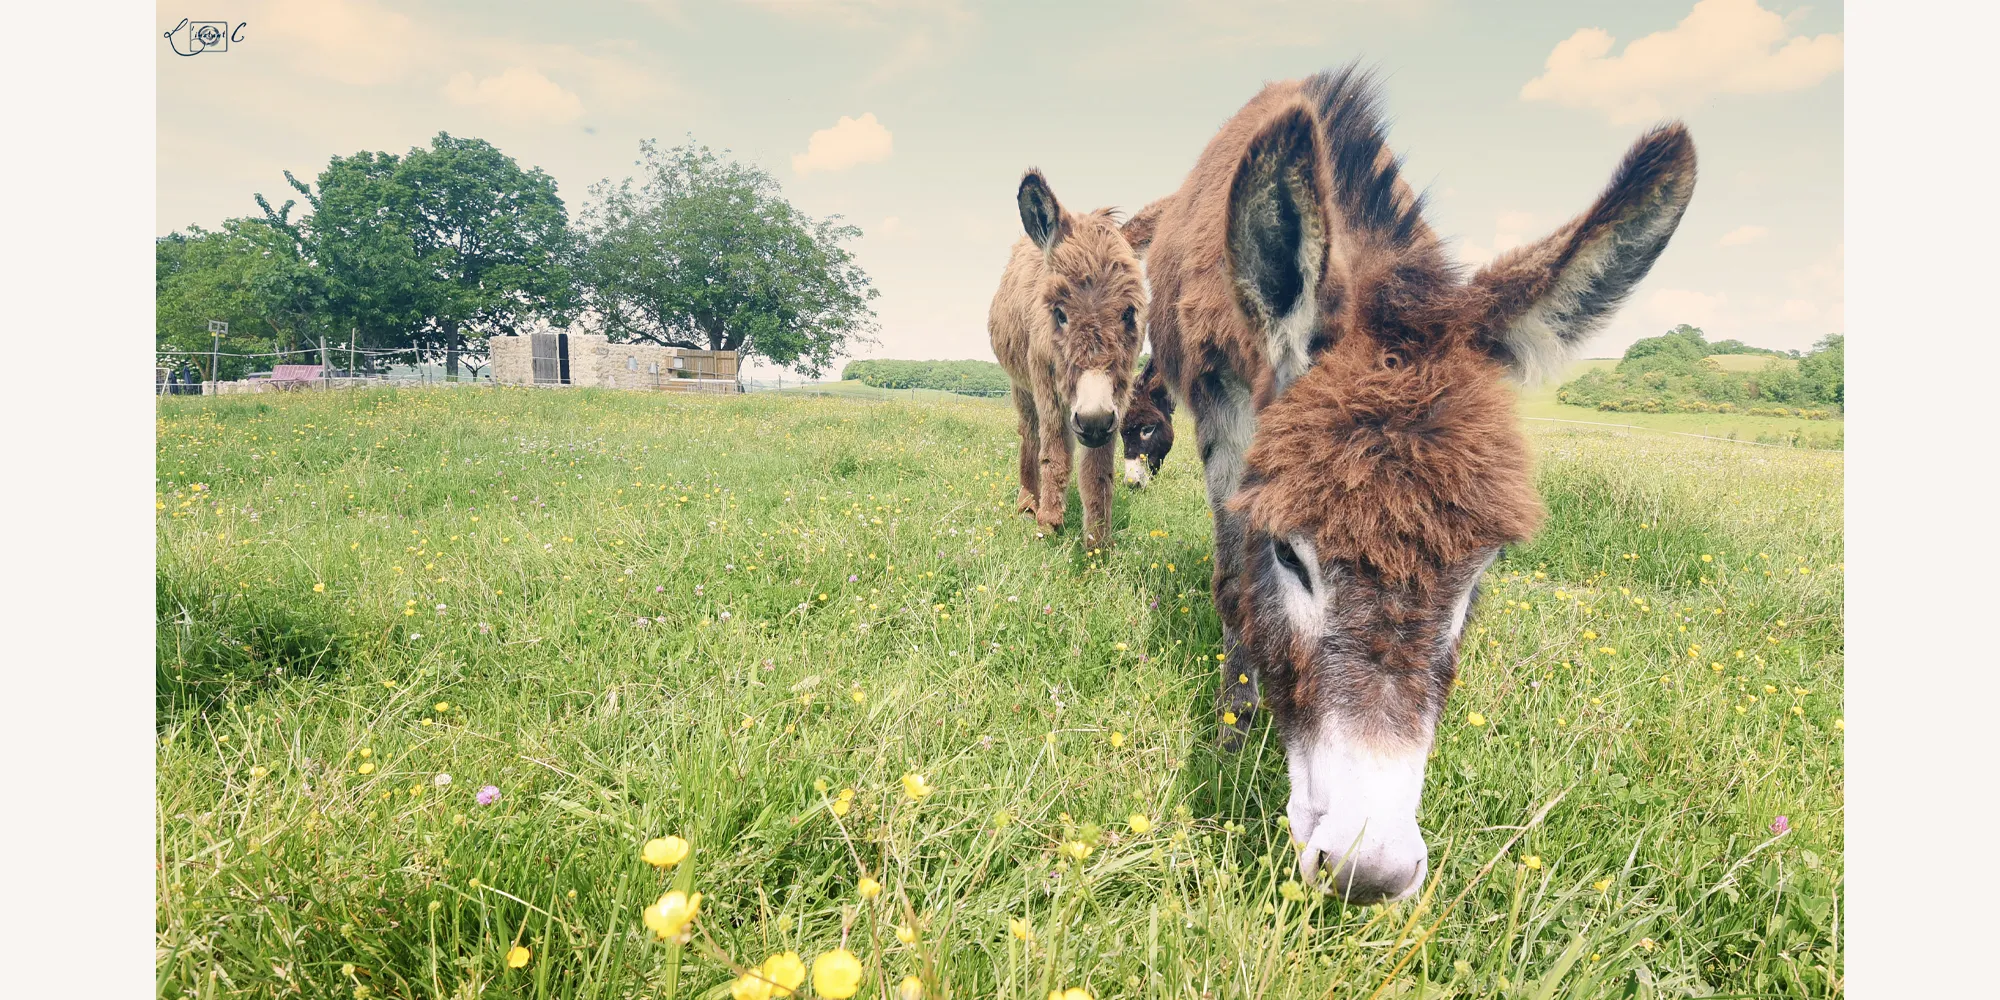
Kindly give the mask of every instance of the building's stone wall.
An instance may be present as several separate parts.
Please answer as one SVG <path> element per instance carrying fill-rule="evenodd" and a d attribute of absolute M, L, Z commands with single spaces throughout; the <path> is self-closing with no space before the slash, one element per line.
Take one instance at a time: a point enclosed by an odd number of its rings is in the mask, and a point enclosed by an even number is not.
<path fill-rule="evenodd" d="M 497 383 L 513 385 L 533 385 L 533 356 L 531 339 L 527 336 L 497 336 L 489 339 L 488 351 L 491 374 Z"/>
<path fill-rule="evenodd" d="M 705 369 L 703 382 L 718 379 L 734 383 L 735 363 L 733 355 L 709 356 L 705 351 L 699 364 L 691 364 L 680 349 L 641 343 L 612 343 L 603 334 L 573 333 L 568 336 L 571 386 L 653 390 L 690 388 L 676 371 Z M 534 385 L 532 340 L 528 335 L 493 337 L 489 342 L 490 372 L 497 383 L 515 385 Z"/>

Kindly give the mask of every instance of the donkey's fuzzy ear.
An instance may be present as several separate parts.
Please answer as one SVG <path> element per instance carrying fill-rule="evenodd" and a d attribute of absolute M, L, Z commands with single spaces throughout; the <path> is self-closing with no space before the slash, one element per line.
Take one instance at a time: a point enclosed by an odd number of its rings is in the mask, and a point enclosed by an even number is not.
<path fill-rule="evenodd" d="M 1121 234 L 1137 255 L 1143 257 L 1150 246 L 1156 233 L 1158 222 L 1165 206 L 1166 200 L 1162 199 L 1148 205 L 1123 223 L 1120 228 Z"/>
<path fill-rule="evenodd" d="M 1226 244 L 1227 259 L 1241 305 L 1253 321 L 1268 329 L 1304 304 L 1309 307 L 1325 263 L 1327 232 L 1321 185 L 1323 169 L 1313 114 L 1303 103 L 1274 115 L 1250 144 L 1232 182 L 1228 204 Z"/>
<path fill-rule="evenodd" d="M 1509 251 L 1480 270 L 1472 279 L 1476 315 L 1472 317 L 1482 345 L 1524 382 L 1534 383 L 1558 374 L 1563 364 L 1615 313 L 1665 248 L 1692 197 L 1696 178 L 1696 150 L 1684 126 L 1677 122 L 1654 129 L 1635 143 L 1592 208 L 1541 241 Z"/>
<path fill-rule="evenodd" d="M 1066 234 L 1067 224 L 1064 211 L 1039 170 L 1031 167 L 1024 175 L 1018 188 L 1017 201 L 1025 233 L 1046 253 L 1051 253 Z"/>

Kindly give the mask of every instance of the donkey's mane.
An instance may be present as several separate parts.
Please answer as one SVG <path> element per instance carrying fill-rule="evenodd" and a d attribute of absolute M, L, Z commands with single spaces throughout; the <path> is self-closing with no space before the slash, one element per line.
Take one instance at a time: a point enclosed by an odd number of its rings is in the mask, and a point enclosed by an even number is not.
<path fill-rule="evenodd" d="M 1304 94 L 1313 102 L 1328 147 L 1335 203 L 1351 227 L 1379 233 L 1398 246 L 1410 244 L 1423 228 L 1424 196 L 1407 194 L 1407 187 L 1401 183 L 1402 158 L 1390 152 L 1380 111 L 1379 86 L 1374 74 L 1353 63 L 1339 69 L 1313 75 L 1304 82 Z"/>

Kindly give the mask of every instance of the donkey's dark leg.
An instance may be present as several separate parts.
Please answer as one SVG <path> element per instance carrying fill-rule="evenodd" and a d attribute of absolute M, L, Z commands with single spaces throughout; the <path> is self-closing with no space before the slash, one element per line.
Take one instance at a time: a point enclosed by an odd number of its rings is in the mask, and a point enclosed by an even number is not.
<path fill-rule="evenodd" d="M 1109 549 L 1112 540 L 1111 517 L 1115 438 L 1113 442 L 1084 451 L 1079 470 L 1079 485 L 1085 517 L 1085 544 L 1088 549 Z"/>
<path fill-rule="evenodd" d="M 1217 697 L 1218 745 L 1222 750 L 1231 751 L 1241 749 L 1260 703 L 1257 666 L 1243 650 L 1234 629 L 1227 624 L 1232 618 L 1230 611 L 1246 594 L 1236 554 L 1241 541 L 1241 517 L 1218 506 L 1214 508 L 1216 548 L 1215 568 L 1212 580 L 1214 602 L 1223 621 L 1223 659 L 1220 664 L 1220 684 Z"/>
<path fill-rule="evenodd" d="M 1020 488 L 1017 499 L 1017 512 L 1035 514 L 1040 480 L 1040 433 L 1032 388 L 1016 385 L 1013 389 L 1013 396 L 1019 417 L 1018 428 L 1020 439 L 1019 474 Z"/>
<path fill-rule="evenodd" d="M 1038 413 L 1040 438 L 1039 469 L 1039 490 L 1036 509 L 1037 522 L 1045 533 L 1052 534 L 1060 529 L 1065 517 L 1066 498 L 1073 457 L 1074 440 L 1060 406 L 1051 400 Z"/>
<path fill-rule="evenodd" d="M 1238 516 L 1227 509 L 1227 501 L 1239 487 L 1247 449 L 1257 423 L 1248 387 L 1226 371 L 1211 371 L 1194 381 L 1189 401 L 1197 422 L 1197 437 L 1213 519 L 1215 540 L 1212 597 L 1224 623 L 1223 652 L 1216 712 L 1220 721 L 1218 744 L 1226 750 L 1240 748 L 1258 704 L 1256 665 L 1241 651 L 1236 634 L 1227 623 L 1233 619 L 1230 610 L 1242 593 L 1238 562 L 1242 528 Z"/>

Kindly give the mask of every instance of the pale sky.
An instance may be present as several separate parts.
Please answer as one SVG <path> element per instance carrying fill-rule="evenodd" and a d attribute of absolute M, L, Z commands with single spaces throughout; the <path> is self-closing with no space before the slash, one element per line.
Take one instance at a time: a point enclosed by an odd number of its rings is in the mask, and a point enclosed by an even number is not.
<path fill-rule="evenodd" d="M 632 174 L 641 138 L 676 144 L 687 135 L 768 169 L 795 205 L 815 215 L 840 214 L 866 233 L 852 246 L 879 290 L 880 343 L 858 357 L 991 358 L 984 316 L 1020 224 L 1013 197 L 1022 170 L 1039 165 L 1067 208 L 1137 207 L 1176 188 L 1209 136 L 1266 81 L 1299 76 L 1359 58 L 1381 71 L 1392 145 L 1406 157 L 1406 177 L 1431 193 L 1431 221 L 1471 264 L 1545 233 L 1588 206 L 1629 144 L 1651 123 L 1677 115 L 1688 123 L 1700 154 L 1700 184 L 1676 237 L 1624 311 L 1589 347 L 1590 356 L 1616 356 L 1628 342 L 1686 322 L 1763 347 L 1801 349 L 1842 327 L 1842 10 L 1773 0 L 1493 3 L 1488 0 L 1164 0 L 1086 5 L 925 0 L 658 0 L 553 6 L 503 0 L 203 2 L 201 19 L 245 24 L 227 51 L 180 58 L 158 39 L 158 231 L 257 213 L 251 194 L 290 198 L 281 170 L 313 177 L 333 154 L 407 150 L 441 131 L 487 139 L 522 164 L 550 172 L 575 219 L 593 181 Z M 157 7 L 161 34 L 196 9 L 177 3 Z"/>

